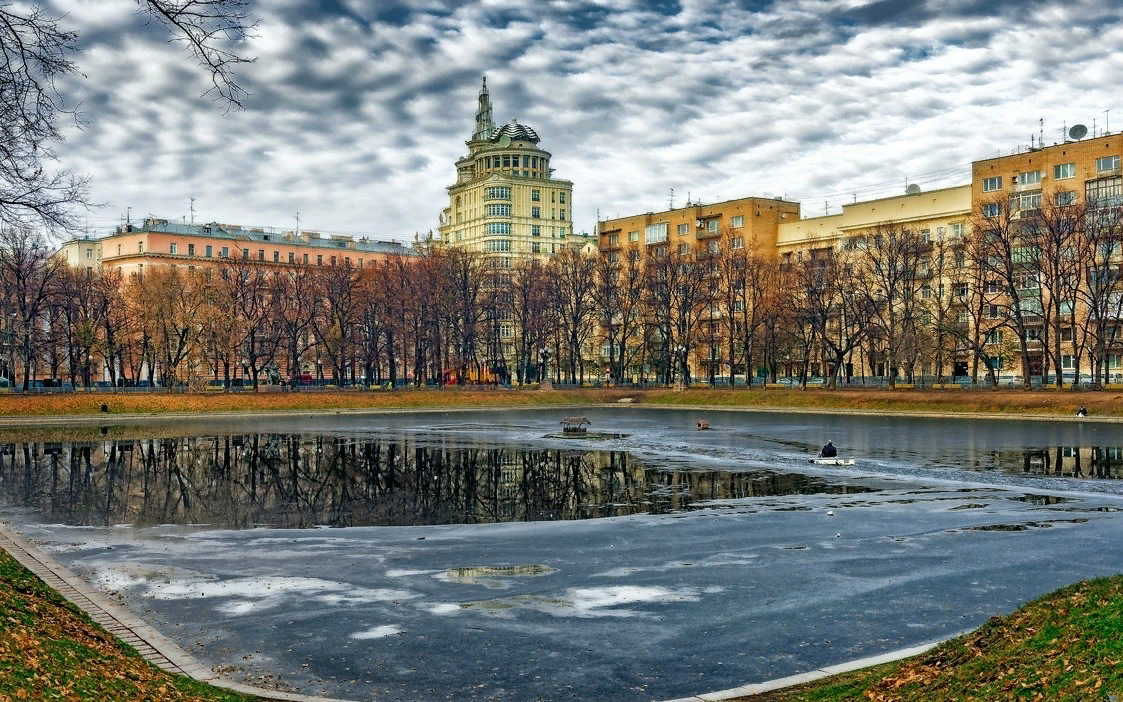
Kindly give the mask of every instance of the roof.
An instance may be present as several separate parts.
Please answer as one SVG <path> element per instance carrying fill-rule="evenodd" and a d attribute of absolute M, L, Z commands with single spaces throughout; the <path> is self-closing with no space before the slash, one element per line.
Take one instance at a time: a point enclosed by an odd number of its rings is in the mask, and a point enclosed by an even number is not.
<path fill-rule="evenodd" d="M 519 123 L 513 119 L 511 122 L 495 129 L 491 136 L 490 141 L 494 142 L 499 140 L 502 136 L 506 135 L 513 141 L 528 141 L 537 144 L 540 140 L 539 136 L 531 127 Z"/>

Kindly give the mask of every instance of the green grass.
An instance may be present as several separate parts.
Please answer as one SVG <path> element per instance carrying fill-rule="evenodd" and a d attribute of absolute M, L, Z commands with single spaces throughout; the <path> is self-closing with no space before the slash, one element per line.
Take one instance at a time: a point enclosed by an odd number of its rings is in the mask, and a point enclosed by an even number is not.
<path fill-rule="evenodd" d="M 47 700 L 178 702 L 248 702 L 257 698 L 224 690 L 180 676 L 171 675 L 144 661 L 135 651 L 105 631 L 22 566 L 4 551 L 0 550 L 0 701 Z"/>
<path fill-rule="evenodd" d="M 742 702 L 886 702 L 1028 700 L 1056 702 L 1108 701 L 1111 694 L 1123 701 L 1123 575 L 1079 582 L 1032 601 L 1008 616 L 993 618 L 978 630 L 947 642 L 917 657 L 762 695 L 739 698 Z"/>

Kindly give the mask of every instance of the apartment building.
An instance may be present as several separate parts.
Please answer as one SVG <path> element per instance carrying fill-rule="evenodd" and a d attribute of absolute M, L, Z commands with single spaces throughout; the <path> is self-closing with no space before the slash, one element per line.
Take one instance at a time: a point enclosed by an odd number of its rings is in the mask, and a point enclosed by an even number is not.
<path fill-rule="evenodd" d="M 539 147 L 540 138 L 534 129 L 513 119 L 505 125 L 496 127 L 492 117 L 492 106 L 485 76 L 480 93 L 473 134 L 466 142 L 470 153 L 456 161 L 457 182 L 447 188 L 450 203 L 440 214 L 440 245 L 472 249 L 486 254 L 492 268 L 510 268 L 514 259 L 527 258 L 545 260 L 565 247 L 572 233 L 573 182 L 555 177 L 551 162 L 552 154 Z"/>
<path fill-rule="evenodd" d="M 101 269 L 101 239 L 86 235 L 68 240 L 61 244 L 55 255 L 66 262 L 70 267 L 84 269 L 91 271 Z"/>
<path fill-rule="evenodd" d="M 321 265 L 349 265 L 359 268 L 374 264 L 391 256 L 414 256 L 417 252 L 397 242 L 377 241 L 345 235 L 322 236 L 315 232 L 280 231 L 214 223 L 194 225 L 174 222 L 165 219 L 147 218 L 142 223 L 121 225 L 114 233 L 99 240 L 102 265 L 107 269 L 117 269 L 126 275 L 140 273 L 154 265 L 164 265 L 206 268 L 222 265 L 232 260 L 246 260 L 266 267 L 292 264 Z"/>
<path fill-rule="evenodd" d="M 649 252 L 676 250 L 682 253 L 704 249 L 717 251 L 724 239 L 733 249 L 754 246 L 765 255 L 775 256 L 778 228 L 784 221 L 797 221 L 800 215 L 800 203 L 770 198 L 747 197 L 710 204 L 688 203 L 685 207 L 600 221 L 597 230 L 600 252 L 612 259 L 625 255 L 644 257 Z"/>

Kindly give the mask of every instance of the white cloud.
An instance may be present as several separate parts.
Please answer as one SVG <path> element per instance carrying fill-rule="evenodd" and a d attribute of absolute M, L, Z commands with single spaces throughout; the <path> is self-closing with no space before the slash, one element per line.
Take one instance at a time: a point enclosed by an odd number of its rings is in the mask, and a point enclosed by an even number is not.
<path fill-rule="evenodd" d="M 200 95 L 209 84 L 179 47 L 138 18 L 126 0 L 55 0 L 84 34 L 79 66 L 86 78 L 64 86 L 88 116 L 87 131 L 72 133 L 60 152 L 68 166 L 94 176 L 95 198 L 111 205 L 91 218 L 95 225 L 110 226 L 129 205 L 136 214 L 184 215 L 193 196 L 201 219 L 290 227 L 298 210 L 306 227 L 405 238 L 434 227 L 472 124 L 479 76 L 487 72 L 499 122 L 516 117 L 536 128 L 559 176 L 575 181 L 575 227 L 590 230 L 596 209 L 608 217 L 662 208 L 672 187 L 680 204 L 688 192 L 711 201 L 753 194 L 805 196 L 804 211 L 818 214 L 824 203 L 897 193 L 907 177 L 926 186 L 965 182 L 968 163 L 1027 142 L 1044 117 L 1047 141 L 1057 139 L 1062 123 L 1102 121 L 1123 84 L 1123 30 L 1117 10 L 1089 0 L 1040 4 L 942 0 L 735 2 L 684 0 L 677 14 L 663 14 L 638 0 L 532 2 L 528 0 L 411 0 L 394 4 L 350 0 L 335 14 L 287 0 L 264 0 L 255 8 L 262 20 L 260 35 L 248 48 L 259 60 L 241 71 L 251 97 L 248 112 L 225 115 Z"/>

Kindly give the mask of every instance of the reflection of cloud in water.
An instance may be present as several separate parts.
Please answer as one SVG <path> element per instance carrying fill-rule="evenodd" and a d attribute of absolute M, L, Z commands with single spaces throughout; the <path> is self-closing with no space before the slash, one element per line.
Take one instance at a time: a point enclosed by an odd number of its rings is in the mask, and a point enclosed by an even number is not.
<path fill-rule="evenodd" d="M 169 577 L 157 574 L 153 577 L 135 565 L 125 567 L 104 568 L 98 571 L 97 582 L 107 589 L 143 589 L 143 595 L 156 600 L 176 600 L 196 598 L 217 598 L 225 600 L 216 607 L 221 612 L 232 615 L 240 615 L 281 606 L 290 598 L 298 597 L 305 601 L 311 600 L 328 606 L 349 605 L 410 599 L 418 596 L 406 590 L 380 588 L 376 589 L 356 587 L 343 583 L 312 578 L 286 577 L 239 578 L 230 580 L 196 577 Z"/>
<path fill-rule="evenodd" d="M 367 640 L 380 638 L 403 633 L 403 630 L 393 625 L 380 625 L 364 631 L 353 633 L 350 638 L 360 640 Z"/>
<path fill-rule="evenodd" d="M 721 592 L 721 587 L 701 589 L 691 587 L 673 588 L 654 586 L 613 586 L 600 588 L 569 588 L 564 596 L 550 597 L 531 595 L 522 595 L 506 598 L 464 603 L 459 605 L 439 605 L 427 608 L 433 614 L 446 614 L 461 610 L 479 610 L 495 616 L 512 617 L 519 610 L 534 610 L 557 617 L 593 618 L 598 617 L 643 617 L 649 614 L 640 610 L 617 608 L 623 605 L 648 603 L 653 604 L 662 604 L 699 601 L 700 595 Z"/>

